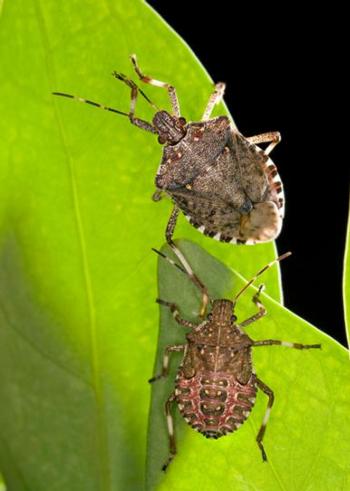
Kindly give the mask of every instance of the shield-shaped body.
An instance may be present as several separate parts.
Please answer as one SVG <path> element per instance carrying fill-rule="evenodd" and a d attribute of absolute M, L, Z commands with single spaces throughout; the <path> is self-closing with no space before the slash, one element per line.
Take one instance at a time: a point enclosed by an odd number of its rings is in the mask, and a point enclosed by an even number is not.
<path fill-rule="evenodd" d="M 252 370 L 251 350 L 252 340 L 228 319 L 219 325 L 216 319 L 207 320 L 196 330 L 187 335 L 187 348 L 176 379 L 175 394 L 180 412 L 188 424 L 208 438 L 218 438 L 236 430 L 247 418 L 254 404 L 257 390 L 256 383 L 256 377 Z M 218 310 L 225 312 L 233 305 L 226 301 L 217 301 L 221 304 Z"/>
<path fill-rule="evenodd" d="M 277 237 L 281 229 L 284 212 L 284 199 L 282 185 L 276 167 L 266 153 L 231 127 L 229 120 L 225 115 L 205 122 L 190 123 L 185 126 L 186 134 L 177 144 L 165 146 L 162 160 L 155 181 L 157 188 L 166 191 L 193 225 L 206 235 L 225 242 L 252 244 L 272 240 Z"/>

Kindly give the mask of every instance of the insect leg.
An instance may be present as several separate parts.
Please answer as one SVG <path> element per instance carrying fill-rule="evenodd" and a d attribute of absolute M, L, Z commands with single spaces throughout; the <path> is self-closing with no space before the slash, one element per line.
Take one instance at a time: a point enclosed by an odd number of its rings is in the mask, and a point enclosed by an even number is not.
<path fill-rule="evenodd" d="M 259 311 L 255 314 L 239 324 L 239 327 L 245 327 L 254 322 L 258 320 L 262 317 L 267 313 L 266 309 L 263 305 L 260 300 L 260 294 L 262 290 L 263 292 L 264 286 L 265 285 L 260 285 L 257 293 L 254 295 L 252 300 L 254 304 L 258 307 Z"/>
<path fill-rule="evenodd" d="M 202 302 L 199 315 L 200 317 L 204 317 L 209 300 L 209 296 L 208 291 L 206 287 L 197 276 L 192 269 L 192 268 L 185 257 L 175 244 L 172 239 L 179 211 L 179 210 L 175 204 L 167 225 L 166 232 L 166 238 L 167 242 L 172 249 L 175 255 L 177 256 L 190 279 L 202 293 Z"/>
<path fill-rule="evenodd" d="M 167 243 L 172 247 L 173 247 L 174 243 L 172 239 L 177 221 L 179 213 L 179 209 L 175 204 L 174 207 L 169 218 L 167 225 L 165 234 Z"/>
<path fill-rule="evenodd" d="M 172 107 L 173 114 L 177 117 L 180 117 L 180 108 L 175 88 L 171 85 L 167 83 L 157 80 L 143 74 L 137 63 L 137 59 L 135 54 L 130 57 L 136 73 L 140 79 L 145 83 L 158 87 L 165 88 L 168 92 Z"/>
<path fill-rule="evenodd" d="M 180 352 L 185 350 L 186 346 L 187 345 L 168 345 L 170 346 L 166 346 L 165 351 L 163 357 L 163 361 L 162 370 L 160 374 L 154 376 L 150 379 L 147 382 L 152 383 L 158 380 L 167 376 L 168 376 L 169 370 L 169 364 L 170 354 L 173 352 Z"/>
<path fill-rule="evenodd" d="M 204 112 L 201 120 L 206 122 L 209 118 L 213 110 L 214 106 L 220 102 L 224 94 L 225 88 L 225 84 L 221 82 L 220 82 L 215 85 L 215 87 L 214 91 L 211 95 L 208 102 Z"/>
<path fill-rule="evenodd" d="M 282 346 L 301 350 L 306 349 L 321 349 L 321 344 L 306 344 L 296 343 L 285 341 L 270 339 L 265 340 L 254 341 L 252 346 L 263 346 L 278 345 Z"/>
<path fill-rule="evenodd" d="M 182 318 L 179 312 L 178 308 L 175 303 L 168 302 L 158 298 L 156 301 L 158 303 L 169 308 L 176 322 L 184 327 L 193 329 L 193 328 L 197 327 L 197 324 L 195 324 L 187 320 Z"/>
<path fill-rule="evenodd" d="M 245 138 L 249 141 L 249 142 L 255 144 L 266 143 L 270 143 L 264 152 L 265 152 L 268 156 L 278 143 L 280 143 L 281 139 L 281 134 L 278 132 L 269 132 L 265 133 Z"/>
<path fill-rule="evenodd" d="M 256 440 L 262 454 L 263 461 L 267 461 L 267 458 L 262 441 L 265 433 L 266 427 L 274 400 L 274 394 L 272 390 L 265 384 L 261 380 L 257 378 L 256 382 L 259 389 L 263 391 L 269 398 L 263 421 L 259 430 Z"/>
<path fill-rule="evenodd" d="M 166 402 L 165 407 L 165 411 L 167 423 L 167 427 L 169 440 L 169 456 L 167 460 L 162 467 L 162 471 L 163 469 L 164 473 L 175 456 L 177 452 L 176 451 L 176 445 L 174 431 L 174 421 L 173 417 L 171 413 L 171 408 L 176 399 L 175 391 L 173 391 Z"/>
<path fill-rule="evenodd" d="M 153 133 L 157 133 L 156 129 L 152 125 L 152 124 L 146 121 L 139 118 L 135 117 L 135 111 L 138 93 L 139 92 L 153 107 L 157 108 L 147 96 L 144 92 L 140 90 L 136 84 L 130 79 L 129 79 L 124 75 L 115 71 L 112 74 L 114 77 L 123 82 L 131 89 L 131 93 L 130 108 L 128 116 L 129 116 L 130 122 L 140 128 Z"/>

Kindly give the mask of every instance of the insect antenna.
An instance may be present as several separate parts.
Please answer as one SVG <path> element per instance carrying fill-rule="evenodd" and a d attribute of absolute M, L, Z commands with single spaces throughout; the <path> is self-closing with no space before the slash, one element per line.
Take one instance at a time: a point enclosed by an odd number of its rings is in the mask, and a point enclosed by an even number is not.
<path fill-rule="evenodd" d="M 237 298 L 253 283 L 254 283 L 257 278 L 271 267 L 276 263 L 279 262 L 288 257 L 293 253 L 289 252 L 286 252 L 269 263 L 256 273 L 254 277 L 246 283 L 246 285 L 238 292 L 234 298 L 234 302 L 236 302 Z"/>
<path fill-rule="evenodd" d="M 85 99 L 81 97 L 66 93 L 58 92 L 52 92 L 52 95 L 60 96 L 73 99 L 79 102 L 86 103 L 101 109 L 116 113 L 122 115 L 129 117 L 129 114 L 108 106 L 86 99 Z"/>
<path fill-rule="evenodd" d="M 158 108 L 138 86 L 130 79 L 121 73 L 115 71 L 111 74 L 119 80 L 125 83 L 131 90 L 130 109 L 128 113 L 124 112 L 108 106 L 77 96 L 71 94 L 59 92 L 54 92 L 51 94 L 58 96 L 69 98 L 76 100 L 80 102 L 86 103 L 98 108 L 119 114 L 128 117 L 131 123 L 136 126 L 146 131 L 153 133 L 157 133 L 157 131 L 152 124 L 146 121 L 139 118 L 135 117 L 135 110 L 137 98 L 139 92 L 151 106 L 157 111 L 159 110 Z"/>

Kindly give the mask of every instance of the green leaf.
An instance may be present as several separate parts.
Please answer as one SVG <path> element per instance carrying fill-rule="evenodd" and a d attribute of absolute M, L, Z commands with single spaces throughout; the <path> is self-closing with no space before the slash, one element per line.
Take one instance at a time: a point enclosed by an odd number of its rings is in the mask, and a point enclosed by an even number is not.
<path fill-rule="evenodd" d="M 344 314 L 346 331 L 347 333 L 348 345 L 350 345 L 350 206 L 349 209 L 349 213 L 347 231 L 344 260 L 343 285 Z"/>
<path fill-rule="evenodd" d="M 140 489 L 144 479 L 149 388 L 146 381 L 152 371 L 157 325 L 155 258 L 151 256 L 150 248 L 161 244 L 170 210 L 169 200 L 156 204 L 150 198 L 154 189 L 154 177 L 161 155 L 161 148 L 154 137 L 131 126 L 126 118 L 52 95 L 51 91 L 66 91 L 128 111 L 130 94 L 128 88 L 109 75 L 114 69 L 134 76 L 128 56 L 136 51 L 142 68 L 157 78 L 172 82 L 178 88 L 183 114 L 189 119 L 199 119 L 212 88 L 211 81 L 190 50 L 168 26 L 143 2 L 82 0 L 59 2 L 52 0 L 13 0 L 1 3 L 0 46 L 0 135 L 0 177 L 3 184 L 0 199 L 0 401 L 0 467 L 10 490 L 55 491 L 65 489 L 102 491 Z M 239 265 L 240 271 L 249 276 L 260 262 L 266 262 L 276 255 L 273 244 L 239 248 L 203 237 L 182 218 L 175 235 L 194 238 L 228 264 Z M 161 107 L 169 107 L 166 91 L 146 86 L 146 92 Z M 279 277 L 275 269 L 266 279 L 269 294 L 279 299 Z M 136 110 L 139 116 L 149 120 L 153 110 L 141 99 Z M 222 105 L 216 112 L 225 112 Z"/>
<path fill-rule="evenodd" d="M 169 453 L 163 405 L 173 388 L 176 369 L 181 359 L 182 354 L 173 354 L 169 378 L 154 382 L 149 429 L 148 475 L 147 490 L 185 491 L 195 489 L 214 490 L 218 489 L 308 491 L 346 490 L 350 488 L 350 429 L 348 421 L 350 406 L 350 367 L 347 351 L 336 342 L 280 305 L 268 296 L 263 294 L 262 299 L 268 315 L 245 329 L 253 339 L 273 339 L 310 344 L 321 343 L 323 348 L 304 351 L 278 346 L 259 347 L 253 350 L 254 365 L 258 376 L 274 391 L 275 400 L 263 443 L 270 461 L 263 463 L 255 439 L 264 415 L 267 402 L 266 396 L 260 392 L 255 406 L 247 422 L 235 433 L 216 440 L 208 440 L 188 426 L 179 414 L 178 409 L 174 408 L 178 453 L 165 475 L 160 470 Z M 232 298 L 244 284 L 241 276 L 229 269 L 198 246 L 188 241 L 180 241 L 179 246 L 200 278 L 209 288 L 212 298 Z M 195 321 L 200 302 L 200 295 L 188 278 L 161 257 L 159 263 L 159 298 L 177 303 L 184 318 Z M 184 343 L 186 330 L 175 322 L 168 308 L 161 306 L 159 343 L 155 373 L 160 373 L 163 352 L 166 345 Z M 256 288 L 251 286 L 238 301 L 236 311 L 239 323 L 258 311 L 251 300 Z M 265 282 L 263 275 L 257 282 Z M 163 250 L 169 255 L 168 247 Z"/>

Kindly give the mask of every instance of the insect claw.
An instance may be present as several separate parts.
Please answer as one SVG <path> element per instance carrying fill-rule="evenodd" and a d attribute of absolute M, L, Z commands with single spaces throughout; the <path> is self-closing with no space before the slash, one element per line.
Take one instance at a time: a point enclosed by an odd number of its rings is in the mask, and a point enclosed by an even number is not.
<path fill-rule="evenodd" d="M 122 81 L 125 81 L 127 77 L 124 74 L 114 71 L 112 72 L 112 76 L 113 76 L 118 79 Z"/>
<path fill-rule="evenodd" d="M 171 454 L 168 459 L 164 464 L 162 467 L 162 471 L 165 472 L 166 472 L 167 469 L 172 460 L 173 460 L 174 457 L 175 456 Z"/>
<path fill-rule="evenodd" d="M 153 377 L 148 380 L 148 383 L 154 383 L 154 382 L 159 380 L 165 377 L 167 375 L 162 373 L 161 374 L 153 376 Z"/>
<path fill-rule="evenodd" d="M 268 461 L 266 453 L 263 446 L 259 447 L 261 448 L 261 450 L 263 462 L 267 462 Z"/>
<path fill-rule="evenodd" d="M 152 196 L 152 200 L 156 202 L 160 201 L 161 200 L 163 196 L 162 195 L 163 191 L 159 190 L 158 190 L 154 192 Z"/>

